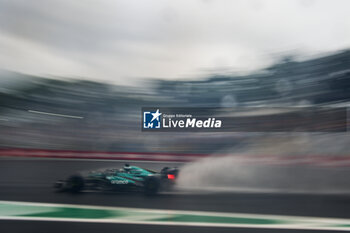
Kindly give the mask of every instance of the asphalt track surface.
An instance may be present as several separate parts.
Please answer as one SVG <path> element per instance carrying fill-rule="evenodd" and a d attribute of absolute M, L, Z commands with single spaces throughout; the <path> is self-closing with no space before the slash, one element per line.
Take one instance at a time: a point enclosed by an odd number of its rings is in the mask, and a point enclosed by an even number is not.
<path fill-rule="evenodd" d="M 21 159 L 1 158 L 0 163 L 0 200 L 34 202 L 93 205 L 158 209 L 188 210 L 224 212 L 303 216 L 350 218 L 350 196 L 343 194 L 321 195 L 309 194 L 227 193 L 218 193 L 214 192 L 204 193 L 188 193 L 178 192 L 167 193 L 154 197 L 147 197 L 137 193 L 85 193 L 77 195 L 53 192 L 52 185 L 56 180 L 80 171 L 109 167 L 121 167 L 125 162 L 113 161 L 59 160 L 41 159 Z M 205 232 L 289 232 L 318 232 L 311 230 L 256 229 L 252 228 L 226 228 L 178 226 L 143 225 L 71 222 L 0 220 L 0 232 L 126 232 Z M 152 169 L 158 170 L 165 166 L 181 166 L 181 164 L 138 162 L 133 164 Z"/>

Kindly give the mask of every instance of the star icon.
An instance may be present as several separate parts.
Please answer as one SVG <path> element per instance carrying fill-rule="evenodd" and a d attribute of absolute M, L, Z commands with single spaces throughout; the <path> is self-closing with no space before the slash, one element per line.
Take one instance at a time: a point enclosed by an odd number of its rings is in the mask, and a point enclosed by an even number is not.
<path fill-rule="evenodd" d="M 151 113 L 153 117 L 151 121 L 152 123 L 156 118 L 158 122 L 159 120 L 159 116 L 163 114 L 161 113 L 159 113 L 159 109 L 156 109 L 158 110 L 154 113 Z"/>

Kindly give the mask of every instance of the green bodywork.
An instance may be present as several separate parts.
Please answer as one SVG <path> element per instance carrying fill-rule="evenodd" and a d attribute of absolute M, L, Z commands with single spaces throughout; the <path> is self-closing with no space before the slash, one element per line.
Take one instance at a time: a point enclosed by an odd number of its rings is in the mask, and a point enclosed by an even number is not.
<path fill-rule="evenodd" d="M 102 171 L 92 172 L 88 174 L 88 178 L 93 179 L 100 179 L 98 178 L 110 180 L 111 184 L 120 185 L 137 185 L 141 183 L 145 180 L 146 177 L 153 176 L 156 172 L 149 170 L 144 169 L 136 166 L 129 166 L 128 169 L 123 168 L 121 169 L 108 169 L 104 171 Z"/>

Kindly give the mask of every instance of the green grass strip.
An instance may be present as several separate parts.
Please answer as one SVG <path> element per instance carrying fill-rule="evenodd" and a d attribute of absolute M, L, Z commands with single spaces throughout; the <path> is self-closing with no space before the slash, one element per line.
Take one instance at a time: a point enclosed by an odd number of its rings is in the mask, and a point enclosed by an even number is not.
<path fill-rule="evenodd" d="M 116 211 L 111 211 L 99 209 L 95 209 L 75 208 L 56 208 L 54 211 L 37 213 L 30 214 L 18 215 L 16 216 L 20 216 L 25 217 L 23 216 L 32 217 L 38 217 L 59 218 L 76 218 L 95 219 L 101 219 L 105 218 L 118 217 L 123 216 Z"/>

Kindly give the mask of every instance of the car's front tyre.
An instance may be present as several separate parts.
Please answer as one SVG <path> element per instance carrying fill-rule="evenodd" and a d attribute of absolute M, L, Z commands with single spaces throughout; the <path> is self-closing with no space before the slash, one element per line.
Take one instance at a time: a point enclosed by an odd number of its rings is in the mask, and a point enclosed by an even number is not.
<path fill-rule="evenodd" d="M 78 175 L 74 175 L 72 176 L 71 176 L 67 179 L 66 184 L 67 190 L 72 193 L 77 193 L 81 192 L 84 188 L 85 184 L 84 179 L 82 176 Z"/>

